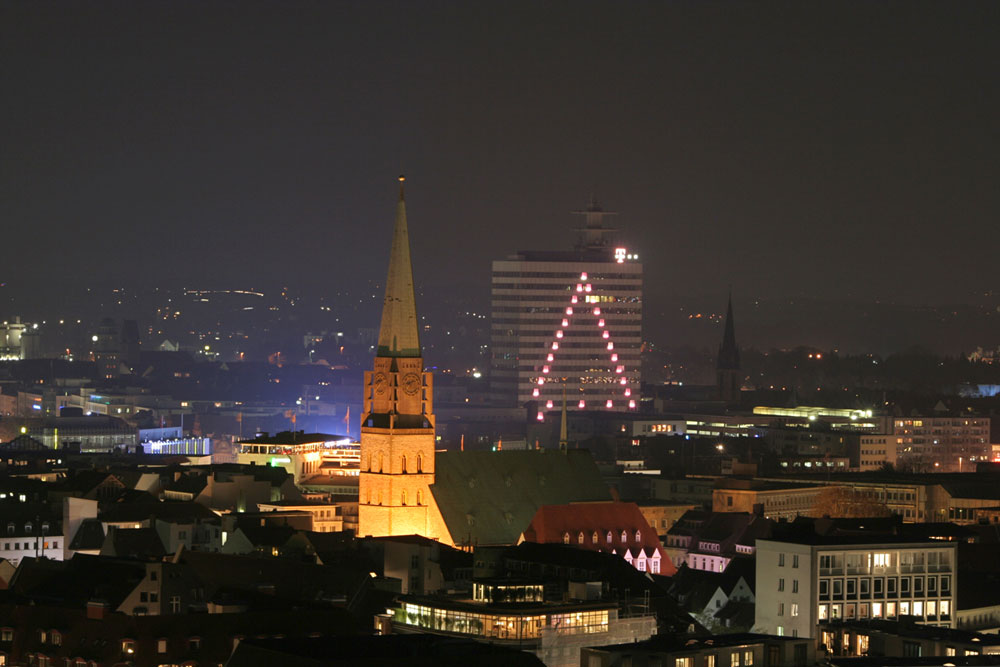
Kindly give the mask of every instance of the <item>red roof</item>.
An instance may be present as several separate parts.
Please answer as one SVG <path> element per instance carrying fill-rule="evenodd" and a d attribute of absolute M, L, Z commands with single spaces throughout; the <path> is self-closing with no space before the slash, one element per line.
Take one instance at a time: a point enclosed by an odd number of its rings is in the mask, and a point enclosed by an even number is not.
<path fill-rule="evenodd" d="M 641 551 L 648 559 L 657 554 L 660 558 L 660 573 L 668 576 L 675 573 L 676 569 L 665 553 L 655 530 L 648 523 L 637 505 L 630 502 L 586 502 L 557 505 L 545 505 L 539 508 L 523 535 L 525 541 L 541 543 L 566 543 L 566 535 L 570 545 L 596 551 L 613 552 L 624 557 L 629 551 L 633 558 L 638 558 Z"/>

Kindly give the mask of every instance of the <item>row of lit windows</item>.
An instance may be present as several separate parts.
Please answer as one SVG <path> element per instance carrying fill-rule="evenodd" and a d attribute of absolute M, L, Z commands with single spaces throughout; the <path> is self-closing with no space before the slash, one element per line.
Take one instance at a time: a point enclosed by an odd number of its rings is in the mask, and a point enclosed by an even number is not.
<path fill-rule="evenodd" d="M 752 650 L 730 651 L 730 659 L 729 663 L 730 667 L 748 667 L 754 665 L 753 658 L 754 654 Z M 696 667 L 694 657 L 689 656 L 687 657 L 678 657 L 674 659 L 673 667 Z M 707 654 L 703 656 L 704 658 L 704 667 L 717 667 L 718 663 L 716 654 Z"/>
<path fill-rule="evenodd" d="M 540 299 L 536 296 L 532 296 L 521 294 L 492 294 L 491 299 L 491 306 L 494 312 L 562 312 L 566 306 L 552 308 L 550 304 L 545 304 L 529 306 L 524 306 L 520 308 L 511 308 L 504 310 L 498 307 L 498 302 L 523 302 L 537 304 Z M 641 296 L 620 296 L 614 298 L 613 303 L 641 303 Z M 637 313 L 642 311 L 637 309 L 610 309 L 609 313 Z M 549 303 L 554 303 L 558 300 L 552 298 Z"/>
<path fill-rule="evenodd" d="M 576 281 L 580 279 L 580 272 L 543 272 L 493 271 L 492 278 L 542 278 L 561 279 L 569 281 Z M 619 280 L 630 280 L 632 279 L 641 280 L 641 271 L 630 273 L 601 273 L 588 271 L 589 279 L 593 281 L 614 279 Z"/>
<path fill-rule="evenodd" d="M 889 597 L 906 596 L 919 597 L 924 596 L 951 595 L 951 579 L 949 575 L 937 576 L 920 577 L 900 577 L 897 584 L 897 577 L 880 578 L 840 579 L 819 579 L 819 599 L 824 600 L 836 600 L 878 597 Z M 940 592 L 937 585 L 940 584 Z"/>
<path fill-rule="evenodd" d="M 585 544 L 585 533 L 581 531 L 577 536 L 577 543 L 581 545 Z M 599 540 L 599 535 L 598 531 L 594 531 L 591 536 L 591 540 L 592 544 L 597 544 Z M 564 532 L 563 539 L 563 544 L 570 544 L 571 540 L 571 536 L 569 532 Z M 613 540 L 614 535 L 612 531 L 606 532 L 606 543 L 611 544 Z M 622 529 L 621 536 L 621 542 L 627 543 L 628 539 L 628 531 Z M 635 533 L 635 543 L 641 543 L 641 531 L 637 530 Z"/>
<path fill-rule="evenodd" d="M 608 632 L 608 611 L 604 610 L 559 614 L 554 614 L 550 617 L 543 615 L 504 615 L 435 608 L 409 603 L 405 603 L 393 613 L 395 622 L 407 625 L 455 633 L 502 639 L 531 639 L 539 637 L 542 627 L 551 627 L 561 634 L 583 634 Z"/>
<path fill-rule="evenodd" d="M 28 550 L 37 550 L 39 545 L 37 539 L 32 542 L 14 542 L 13 545 L 9 542 L 4 543 L 4 551 L 15 550 L 21 550 L 23 545 L 23 549 Z M 44 540 L 42 548 L 45 549 L 59 549 L 59 542 L 57 541 L 49 542 Z"/>
<path fill-rule="evenodd" d="M 952 607 L 950 600 L 929 600 L 925 601 L 914 601 L 858 603 L 836 604 L 819 604 L 817 618 L 821 621 L 831 619 L 835 620 L 839 619 L 868 618 L 870 613 L 870 618 L 894 618 L 898 616 L 913 616 L 931 621 L 938 620 L 949 620 L 951 615 Z"/>
<path fill-rule="evenodd" d="M 494 291 L 501 290 L 516 290 L 520 291 L 525 290 L 561 292 L 569 292 L 580 291 L 575 289 L 575 285 L 546 284 L 542 283 L 493 283 L 492 288 Z M 607 284 L 601 283 L 593 284 L 592 288 L 596 291 L 614 291 L 618 292 L 627 291 L 640 291 L 642 286 L 640 280 L 633 283 L 615 283 Z"/>

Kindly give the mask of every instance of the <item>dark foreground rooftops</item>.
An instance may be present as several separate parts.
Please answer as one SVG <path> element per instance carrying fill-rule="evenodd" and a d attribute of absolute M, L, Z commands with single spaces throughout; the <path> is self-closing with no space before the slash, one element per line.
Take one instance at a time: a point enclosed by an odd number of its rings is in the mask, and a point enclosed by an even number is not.
<path fill-rule="evenodd" d="M 491 667 L 542 667 L 543 663 L 533 654 L 467 640 L 420 634 L 334 638 L 281 639 L 248 639 L 241 642 L 227 663 L 227 667 L 284 667 L 289 664 L 304 667 L 347 667 L 352 666 L 376 667 L 404 665 L 411 667 L 436 667 L 440 665 Z"/>

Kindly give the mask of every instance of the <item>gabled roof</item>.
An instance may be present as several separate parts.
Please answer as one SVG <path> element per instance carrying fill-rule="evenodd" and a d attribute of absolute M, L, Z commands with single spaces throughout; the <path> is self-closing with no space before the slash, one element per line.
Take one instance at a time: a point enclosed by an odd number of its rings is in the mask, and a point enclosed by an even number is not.
<path fill-rule="evenodd" d="M 602 501 L 541 506 L 523 533 L 524 539 L 531 542 L 552 543 L 564 543 L 565 536 L 569 534 L 569 545 L 606 552 L 615 551 L 622 556 L 627 552 L 636 558 L 641 553 L 651 558 L 655 552 L 662 556 L 662 545 L 655 530 L 651 528 L 637 505 L 629 502 Z M 669 575 L 675 571 L 668 558 L 661 562 L 662 574 Z M 578 540 L 580 533 L 584 536 L 582 545 Z M 610 543 L 607 539 L 609 532 L 612 538 Z M 593 539 L 595 533 L 598 539 L 595 543 Z M 641 540 L 635 540 L 637 533 Z"/>
<path fill-rule="evenodd" d="M 725 605 L 714 614 L 715 619 L 724 623 L 731 628 L 744 628 L 748 629 L 754 625 L 755 619 L 755 604 L 751 602 L 743 600 L 737 600 L 729 599 Z"/>
<path fill-rule="evenodd" d="M 182 551 L 178 562 L 188 565 L 201 580 L 216 587 L 232 590 L 255 591 L 261 586 L 272 586 L 275 597 L 283 599 L 308 600 L 318 600 L 331 595 L 348 595 L 349 600 L 353 599 L 351 595 L 370 586 L 372 578 L 362 562 L 353 567 L 348 563 L 343 563 L 336 567 L 328 567 L 280 558 L 265 558 L 190 551 Z"/>
<path fill-rule="evenodd" d="M 158 559 L 163 557 L 167 552 L 155 528 L 122 528 L 110 527 L 100 551 L 101 556 L 124 557 L 142 559 Z"/>
<path fill-rule="evenodd" d="M 95 518 L 88 518 L 83 520 L 76 532 L 76 535 L 72 536 L 69 549 L 75 551 L 98 551 L 102 548 L 105 538 L 104 530 L 101 521 Z"/>
<path fill-rule="evenodd" d="M 610 500 L 610 494 L 589 452 L 585 450 L 554 451 L 550 450 L 522 450 L 494 452 L 439 452 L 435 459 L 436 472 L 435 482 L 430 488 L 452 538 L 456 544 L 513 544 L 528 526 L 540 506 L 573 502 Z"/>
<path fill-rule="evenodd" d="M 146 576 L 146 565 L 141 561 L 77 554 L 70 560 L 53 564 L 31 558 L 22 560 L 18 573 L 12 583 L 14 592 L 43 603 L 68 607 L 84 607 L 90 599 L 102 599 L 116 609 Z"/>
<path fill-rule="evenodd" d="M 130 522 L 139 522 L 149 519 L 156 519 L 168 522 L 189 522 L 219 520 L 218 516 L 208 508 L 201 504 L 191 501 L 166 501 L 161 502 L 134 504 L 115 504 L 100 514 L 100 520 L 107 523 Z"/>

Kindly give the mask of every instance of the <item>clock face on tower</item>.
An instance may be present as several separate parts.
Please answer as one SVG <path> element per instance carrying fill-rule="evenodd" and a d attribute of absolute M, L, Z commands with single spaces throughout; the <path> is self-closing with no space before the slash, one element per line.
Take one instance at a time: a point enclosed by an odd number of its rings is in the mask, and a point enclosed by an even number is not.
<path fill-rule="evenodd" d="M 403 376 L 401 384 L 404 392 L 409 395 L 413 395 L 417 393 L 420 387 L 421 383 L 419 375 L 415 373 L 408 373 Z"/>
<path fill-rule="evenodd" d="M 373 384 L 375 393 L 381 395 L 386 391 L 387 385 L 387 376 L 383 373 L 376 373 L 373 378 Z"/>

